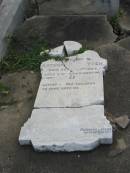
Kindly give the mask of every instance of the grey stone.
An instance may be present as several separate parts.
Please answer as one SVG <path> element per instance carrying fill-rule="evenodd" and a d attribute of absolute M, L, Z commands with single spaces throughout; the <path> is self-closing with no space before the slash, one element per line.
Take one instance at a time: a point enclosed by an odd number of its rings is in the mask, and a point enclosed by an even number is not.
<path fill-rule="evenodd" d="M 123 0 L 125 1 L 121 0 L 120 4 L 121 2 L 121 8 L 123 12 L 123 14 L 120 18 L 120 19 L 119 23 L 122 30 L 128 33 L 130 33 L 130 10 L 129 5 L 130 7 L 130 1 L 128 0 Z"/>
<path fill-rule="evenodd" d="M 130 113 L 129 111 L 129 107 L 130 89 L 130 77 L 129 79 L 130 73 L 130 52 L 127 50 L 115 44 L 110 44 L 102 46 L 101 47 L 97 49 L 99 55 L 107 59 L 108 61 L 109 67 L 109 71 L 106 73 L 104 85 L 105 93 L 105 105 L 106 109 L 114 115 L 122 115 L 126 114 L 126 115 Z M 117 76 L 118 73 L 118 78 Z"/>
<path fill-rule="evenodd" d="M 129 52 L 130 50 L 130 37 L 127 37 L 123 39 L 116 43 L 118 44 L 118 45 L 128 50 Z"/>
<path fill-rule="evenodd" d="M 115 15 L 119 8 L 119 0 L 103 0 L 105 1 L 100 0 L 96 1 L 98 0 L 66 0 L 54 0 L 48 1 L 42 0 L 38 0 L 39 3 L 40 15 L 76 15 L 97 14 L 104 14 Z"/>
<path fill-rule="evenodd" d="M 129 126 L 130 121 L 129 117 L 126 115 L 122 116 L 121 116 L 114 119 L 114 122 L 120 127 L 124 129 L 127 128 L 128 124 Z"/>
<path fill-rule="evenodd" d="M 13 32 L 20 23 L 22 23 L 27 4 L 27 1 L 23 0 L 4 0 L 0 6 L 0 59 L 5 55 L 8 44 L 8 40 L 11 36 Z"/>
<path fill-rule="evenodd" d="M 87 48 L 94 48 L 101 45 L 109 43 L 112 43 L 116 38 L 115 34 L 113 32 L 112 28 L 108 22 L 106 17 L 104 16 L 93 16 L 87 15 L 89 16 L 83 15 L 85 16 L 36 16 L 29 19 L 25 21 L 23 25 L 18 29 L 15 35 L 16 43 L 18 42 L 17 47 L 18 50 L 21 49 L 27 50 L 32 48 L 36 43 L 37 42 L 42 42 L 46 41 L 48 44 L 49 48 L 53 48 L 63 44 L 64 40 L 71 40 L 76 41 L 82 43 L 85 47 L 87 44 Z"/>
<path fill-rule="evenodd" d="M 27 145 L 32 144 L 33 148 L 37 151 L 55 151 L 53 152 L 61 151 L 65 151 L 69 152 L 74 151 L 86 151 L 91 150 L 98 146 L 100 144 L 111 144 L 112 142 L 112 128 L 108 120 L 105 118 L 104 113 L 104 106 L 100 106 L 96 105 L 98 106 L 92 106 L 78 109 L 78 108 L 72 109 L 74 108 L 63 108 L 41 109 L 37 109 L 33 110 L 31 118 L 25 123 L 21 130 L 19 138 L 19 141 L 21 145 Z"/>
<path fill-rule="evenodd" d="M 128 15 L 125 14 L 122 18 L 121 16 L 119 23 L 120 27 L 124 32 L 129 33 L 130 33 L 130 13 L 129 15 L 127 14 Z"/>

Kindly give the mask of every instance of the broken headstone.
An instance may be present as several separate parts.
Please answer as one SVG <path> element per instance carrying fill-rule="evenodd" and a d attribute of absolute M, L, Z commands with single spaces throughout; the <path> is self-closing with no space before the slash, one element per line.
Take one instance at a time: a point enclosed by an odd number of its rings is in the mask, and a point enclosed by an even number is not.
<path fill-rule="evenodd" d="M 104 115 L 104 98 L 103 75 L 107 67 L 107 61 L 99 56 L 95 51 L 87 51 L 82 54 L 77 55 L 70 57 L 68 61 L 57 61 L 51 60 L 41 63 L 41 76 L 42 76 L 38 92 L 32 113 L 31 118 L 25 123 L 20 132 L 19 141 L 21 145 L 27 145 L 32 144 L 36 151 L 86 151 L 91 150 L 101 144 L 112 144 L 112 127 L 109 122 Z"/>
<path fill-rule="evenodd" d="M 64 44 L 65 50 L 68 56 L 74 55 L 75 54 L 79 52 L 79 51 L 82 47 L 82 45 L 80 43 L 72 41 L 64 41 Z"/>

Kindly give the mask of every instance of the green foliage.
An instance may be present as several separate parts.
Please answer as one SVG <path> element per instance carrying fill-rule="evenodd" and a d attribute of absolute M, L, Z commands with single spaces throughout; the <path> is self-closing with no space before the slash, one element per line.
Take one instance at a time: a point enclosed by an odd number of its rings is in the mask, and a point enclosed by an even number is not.
<path fill-rule="evenodd" d="M 10 88 L 4 85 L 4 84 L 0 82 L 0 94 L 8 94 L 10 89 L 8 89 Z"/>
<path fill-rule="evenodd" d="M 16 51 L 15 48 L 10 47 L 7 55 L 3 59 L 0 64 L 0 69 L 2 72 L 2 73 L 18 71 L 24 70 L 28 70 L 39 71 L 41 63 L 44 61 L 49 60 L 47 59 L 52 59 L 46 52 L 45 54 L 41 56 L 40 53 L 42 51 L 44 51 L 48 49 L 47 45 L 44 43 L 38 43 L 29 50 L 25 51 Z M 55 57 L 57 58 L 53 58 L 58 61 L 59 60 L 66 60 L 65 58 Z"/>
<path fill-rule="evenodd" d="M 87 48 L 83 47 L 79 50 L 78 54 L 79 53 L 80 54 L 85 52 L 86 50 L 87 52 Z"/>

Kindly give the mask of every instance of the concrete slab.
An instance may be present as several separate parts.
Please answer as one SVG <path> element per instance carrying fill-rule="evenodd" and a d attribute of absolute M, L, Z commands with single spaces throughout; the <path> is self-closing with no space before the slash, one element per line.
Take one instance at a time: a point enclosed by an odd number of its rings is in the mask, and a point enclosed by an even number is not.
<path fill-rule="evenodd" d="M 11 36 L 13 32 L 19 24 L 23 21 L 24 17 L 24 14 L 26 9 L 27 1 L 23 0 L 4 0 L 0 6 L 0 59 L 4 56 L 7 48 L 8 42 L 11 38 Z"/>
<path fill-rule="evenodd" d="M 102 56 L 108 60 L 109 70 L 106 75 L 105 78 L 104 86 L 106 93 L 105 91 L 105 96 L 106 102 L 105 100 L 105 105 L 113 115 L 127 115 L 129 111 L 129 105 L 130 87 L 129 89 L 130 81 L 129 77 L 130 73 L 130 69 L 129 67 L 130 61 L 129 56 L 130 58 L 130 51 L 115 44 L 109 44 L 107 45 L 102 46 L 98 49 L 97 50 L 101 57 Z M 118 73 L 118 78 L 117 76 Z"/>
<path fill-rule="evenodd" d="M 63 44 L 64 41 L 69 40 L 77 41 L 84 44 L 86 47 L 90 48 L 94 48 L 104 44 L 110 43 L 115 41 L 116 37 L 114 33 L 113 32 L 112 28 L 107 20 L 106 16 L 87 16 L 83 15 L 85 16 L 36 16 L 29 19 L 25 21 L 23 25 L 19 28 L 15 34 L 15 37 L 19 44 L 17 44 L 17 49 L 24 49 L 24 48 L 28 50 L 36 44 L 36 40 L 41 42 L 42 41 L 46 41 L 48 44 L 49 48 L 54 48 L 58 46 Z"/>
<path fill-rule="evenodd" d="M 130 37 L 127 37 L 117 42 L 118 45 L 122 47 L 128 49 L 126 50 L 130 51 Z"/>
<path fill-rule="evenodd" d="M 38 0 L 40 12 L 40 15 L 73 15 L 90 14 L 104 14 L 115 15 L 119 8 L 119 0 L 103 0 L 105 1 L 100 0 L 96 1 L 98 0 L 66 0 L 68 1 L 62 0 L 52 0 L 48 1 L 42 0 Z"/>
<path fill-rule="evenodd" d="M 121 9 L 123 10 L 123 14 L 121 18 L 120 16 L 120 19 L 119 24 L 122 30 L 127 33 L 130 33 L 130 10 L 129 5 L 130 7 L 130 1 L 128 0 L 123 0 L 125 1 L 121 0 L 120 4 L 121 2 Z"/>

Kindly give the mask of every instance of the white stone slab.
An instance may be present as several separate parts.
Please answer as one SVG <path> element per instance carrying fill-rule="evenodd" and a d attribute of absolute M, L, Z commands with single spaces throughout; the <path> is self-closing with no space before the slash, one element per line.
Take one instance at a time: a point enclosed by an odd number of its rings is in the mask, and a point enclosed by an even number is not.
<path fill-rule="evenodd" d="M 42 79 L 39 88 L 34 107 L 36 108 L 55 107 L 80 107 L 97 104 L 103 104 L 104 102 L 104 98 L 103 77 L 103 73 L 107 67 L 107 61 L 99 56 L 95 51 L 87 51 L 82 54 L 77 55 L 75 56 L 69 57 L 69 61 L 62 62 L 58 61 L 52 60 L 42 63 L 41 68 Z"/>
<path fill-rule="evenodd" d="M 41 73 L 42 77 L 46 78 L 59 77 L 71 72 L 76 73 L 77 71 L 83 73 L 93 71 L 99 72 L 100 71 L 104 73 L 107 68 L 107 60 L 100 57 L 97 52 L 89 50 L 89 51 L 84 52 L 84 53 L 69 57 L 69 60 L 67 61 L 61 62 L 52 60 L 44 62 L 41 65 Z"/>
<path fill-rule="evenodd" d="M 112 127 L 109 122 L 104 115 L 104 104 L 103 106 L 104 99 L 103 78 L 103 74 L 107 68 L 107 61 L 99 56 L 95 51 L 87 51 L 82 54 L 77 55 L 69 57 L 69 61 L 56 61 L 52 60 L 42 63 L 41 68 L 41 73 L 42 77 L 31 117 L 24 125 L 21 130 L 19 138 L 20 145 L 27 145 L 32 144 L 35 150 L 40 151 L 69 151 L 67 152 L 76 151 L 83 151 L 92 150 L 100 144 L 112 144 Z"/>
<path fill-rule="evenodd" d="M 64 57 L 65 56 L 64 47 L 65 46 L 61 46 L 57 47 L 53 49 L 52 48 L 48 54 L 52 57 Z"/>
<path fill-rule="evenodd" d="M 98 106 L 90 106 L 82 108 L 64 108 L 38 109 L 34 109 L 31 117 L 25 124 L 22 128 L 20 133 L 19 140 L 20 144 L 23 145 L 27 145 L 32 144 L 35 150 L 40 151 L 69 151 L 67 152 L 76 151 L 84 151 L 91 150 L 98 146 L 100 144 L 111 144 L 112 142 L 112 128 L 109 122 L 104 115 L 104 106 L 100 105 L 96 105 Z"/>
<path fill-rule="evenodd" d="M 78 53 L 78 52 L 82 47 L 83 46 L 79 43 L 74 41 L 64 41 L 65 50 L 66 50 L 68 56 L 70 56 L 76 53 Z"/>
<path fill-rule="evenodd" d="M 79 72 L 75 73 L 69 73 L 69 75 L 65 75 L 61 77 L 57 78 L 50 78 L 46 79 L 42 78 L 39 88 L 34 106 L 35 108 L 58 107 L 81 107 L 89 105 L 99 104 L 103 104 L 104 102 L 104 97 L 103 80 L 103 76 L 101 72 L 90 72 L 82 73 Z"/>

